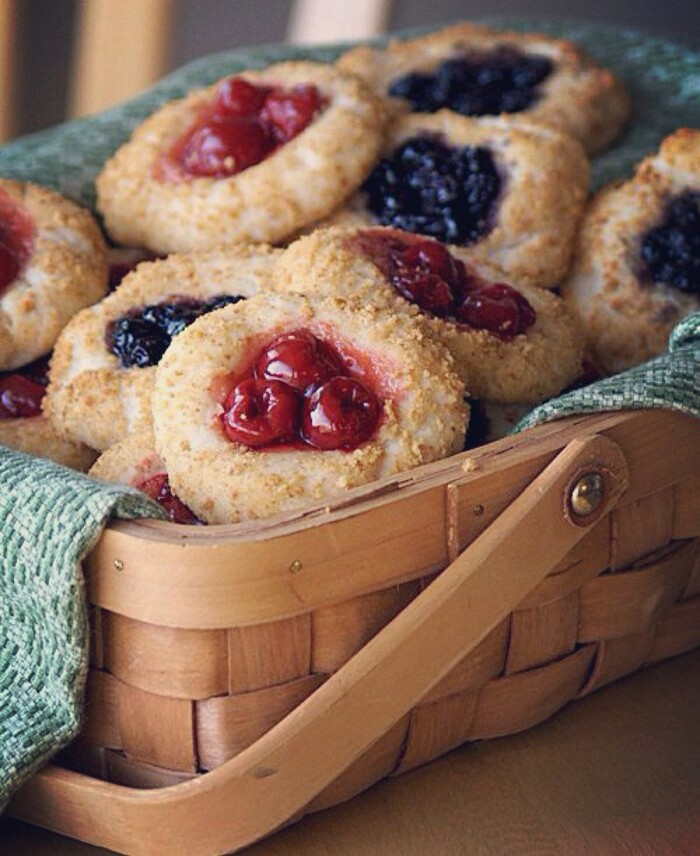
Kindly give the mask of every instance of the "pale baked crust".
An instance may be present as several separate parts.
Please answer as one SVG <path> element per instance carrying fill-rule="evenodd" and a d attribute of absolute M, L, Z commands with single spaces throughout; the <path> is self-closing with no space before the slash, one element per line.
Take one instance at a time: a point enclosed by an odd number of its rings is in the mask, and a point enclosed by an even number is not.
<path fill-rule="evenodd" d="M 490 149 L 503 183 L 501 194 L 494 204 L 494 225 L 484 236 L 467 246 L 450 245 L 450 251 L 456 256 L 486 262 L 499 268 L 519 282 L 537 287 L 548 288 L 557 286 L 568 271 L 574 237 L 585 203 L 589 179 L 589 165 L 580 145 L 570 137 L 555 130 L 516 119 L 487 117 L 472 119 L 444 110 L 432 114 L 415 114 L 399 118 L 392 127 L 384 154 L 388 155 L 410 137 L 423 134 L 439 134 L 450 146 L 483 146 Z M 375 218 L 367 208 L 364 193 L 358 192 L 351 197 L 347 205 L 319 225 L 343 225 L 354 226 L 375 224 Z"/>
<path fill-rule="evenodd" d="M 202 178 L 176 182 L 161 181 L 154 177 L 154 167 L 160 155 L 190 127 L 199 109 L 212 100 L 215 85 L 191 93 L 183 99 L 165 105 L 144 122 L 107 163 L 97 180 L 98 205 L 111 236 L 121 243 L 146 247 L 158 253 L 199 249 L 222 243 L 249 241 L 279 241 L 336 208 L 364 179 L 380 148 L 385 119 L 384 103 L 357 79 L 341 73 L 331 66 L 308 62 L 291 62 L 274 65 L 260 72 L 242 72 L 238 75 L 253 83 L 292 85 L 312 82 L 330 102 L 323 112 L 300 134 L 263 161 L 231 177 L 222 179 Z"/>
<path fill-rule="evenodd" d="M 38 416 L 30 418 L 6 419 L 0 420 L 0 444 L 37 457 L 47 458 L 70 468 L 84 472 L 88 470 L 97 456 L 97 452 L 80 443 L 74 443 L 61 437 L 46 417 Z"/>
<path fill-rule="evenodd" d="M 106 248 L 99 229 L 90 213 L 54 192 L 38 186 L 0 178 L 0 193 L 5 193 L 29 215 L 34 225 L 33 249 L 28 261 L 18 276 L 0 296 L 0 371 L 6 371 L 26 365 L 51 350 L 61 330 L 77 312 L 101 299 L 107 291 L 107 267 Z"/>
<path fill-rule="evenodd" d="M 577 138 L 590 155 L 606 149 L 622 131 L 630 115 L 630 98 L 622 82 L 608 70 L 598 66 L 572 42 L 552 38 L 543 34 L 500 31 L 467 23 L 463 23 L 409 41 L 391 41 L 384 50 L 360 47 L 351 50 L 338 59 L 338 67 L 361 77 L 379 93 L 385 96 L 393 80 L 410 72 L 431 72 L 445 59 L 457 57 L 469 51 L 486 51 L 505 45 L 550 59 L 554 66 L 553 72 L 538 86 L 542 96 L 528 109 L 510 115 L 541 122 L 566 132 Z M 405 110 L 409 104 L 403 99 L 392 99 L 400 110 Z"/>
<path fill-rule="evenodd" d="M 454 358 L 456 367 L 471 397 L 498 402 L 535 403 L 558 393 L 579 375 L 583 351 L 583 337 L 575 319 L 562 300 L 549 292 L 528 286 L 512 278 L 504 278 L 503 272 L 474 260 L 465 259 L 468 265 L 489 280 L 508 283 L 525 297 L 538 314 L 535 325 L 507 342 L 485 330 L 477 330 L 426 314 L 404 298 L 392 287 L 376 264 L 352 244 L 360 230 L 337 228 L 318 231 L 299 240 L 286 249 L 279 262 L 276 279 L 278 288 L 304 294 L 356 296 L 361 305 L 373 302 L 390 306 L 394 312 L 404 312 L 421 318 L 431 333 L 448 347 Z M 397 230 L 376 228 L 371 231 L 402 235 Z"/>
<path fill-rule="evenodd" d="M 132 486 L 136 486 L 153 476 L 165 472 L 165 464 L 155 450 L 153 433 L 150 427 L 139 432 L 129 435 L 101 454 L 89 471 L 90 476 L 102 481 Z"/>
<path fill-rule="evenodd" d="M 50 383 L 44 402 L 44 408 L 64 436 L 100 450 L 105 449 L 129 434 L 144 430 L 151 423 L 150 404 L 156 368 L 124 368 L 106 346 L 105 335 L 108 324 L 134 308 L 163 301 L 172 296 L 185 296 L 207 299 L 224 294 L 240 294 L 249 297 L 271 287 L 271 277 L 280 251 L 264 245 L 241 245 L 195 253 L 170 256 L 166 259 L 140 263 L 115 291 L 99 304 L 81 312 L 64 330 L 55 347 L 50 368 Z"/>
<path fill-rule="evenodd" d="M 368 482 L 461 451 L 467 418 L 463 384 L 458 380 L 448 351 L 425 334 L 425 328 L 407 315 L 336 298 L 324 299 L 282 294 L 256 298 L 198 319 L 177 338 L 158 366 L 153 408 L 156 448 L 165 461 L 173 490 L 200 518 L 212 524 L 272 516 Z M 257 451 L 227 441 L 217 421 L 222 408 L 211 391 L 212 380 L 242 369 L 257 351 L 278 334 L 304 328 L 325 339 L 354 348 L 370 360 L 376 374 L 372 384 L 384 400 L 383 416 L 376 436 L 353 451 Z"/>
<path fill-rule="evenodd" d="M 700 298 L 671 286 L 643 281 L 643 262 L 641 258 L 641 242 L 644 235 L 662 219 L 667 199 L 686 190 L 700 189 L 700 130 L 681 129 L 664 139 L 658 153 L 640 162 L 633 178 L 621 184 L 607 185 L 592 199 L 587 209 L 578 239 L 572 270 L 562 289 L 562 294 L 581 320 L 586 332 L 588 346 L 596 362 L 606 371 L 617 372 L 642 362 L 664 351 L 670 331 L 682 317 L 700 308 Z"/>

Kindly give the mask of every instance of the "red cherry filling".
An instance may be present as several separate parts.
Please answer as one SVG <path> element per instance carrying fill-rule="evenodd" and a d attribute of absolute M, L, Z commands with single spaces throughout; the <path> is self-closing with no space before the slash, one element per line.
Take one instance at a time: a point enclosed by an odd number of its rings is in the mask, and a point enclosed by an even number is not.
<path fill-rule="evenodd" d="M 304 130 L 327 103 L 314 85 L 302 84 L 287 90 L 281 87 L 257 86 L 239 77 L 232 77 L 220 82 L 212 103 L 201 111 L 197 121 L 172 147 L 162 160 L 163 176 L 220 178 L 234 175 L 266 158 L 278 147 L 288 142 Z"/>
<path fill-rule="evenodd" d="M 256 448 L 295 439 L 298 430 L 300 402 L 293 389 L 286 384 L 276 380 L 250 378 L 237 384 L 227 398 L 224 405 L 223 426 L 224 432 L 228 439 L 234 442 Z"/>
<path fill-rule="evenodd" d="M 526 299 L 516 290 L 504 283 L 496 283 L 483 286 L 469 293 L 457 310 L 456 314 L 459 321 L 477 329 L 485 329 L 503 339 L 510 339 L 533 325 L 536 319 L 535 311 Z"/>
<path fill-rule="evenodd" d="M 361 251 L 370 257 L 400 294 L 429 314 L 477 329 L 484 329 L 506 341 L 523 332 L 535 323 L 536 313 L 526 298 L 506 283 L 491 283 L 484 280 L 451 255 L 443 244 L 433 240 L 392 232 L 365 230 L 356 240 Z"/>
<path fill-rule="evenodd" d="M 30 257 L 32 250 L 34 228 L 32 220 L 28 214 L 4 191 L 0 191 L 0 295 L 16 278 Z"/>
<path fill-rule="evenodd" d="M 380 412 L 379 402 L 374 394 L 360 381 L 355 378 L 336 376 L 315 389 L 302 405 L 301 428 L 301 435 L 306 442 L 318 449 L 324 450 L 351 449 L 366 441 L 372 436 L 379 420 Z"/>
<path fill-rule="evenodd" d="M 335 375 L 343 373 L 344 368 L 341 360 L 329 347 L 310 333 L 302 330 L 279 336 L 263 352 L 256 364 L 255 373 L 258 377 L 282 381 L 300 392 L 313 384 L 318 384 Z"/>
<path fill-rule="evenodd" d="M 167 473 L 159 473 L 136 485 L 137 489 L 143 492 L 165 509 L 169 519 L 174 522 L 186 524 L 198 524 L 202 522 L 196 516 L 172 491 Z"/>
<path fill-rule="evenodd" d="M 277 337 L 259 353 L 250 372 L 239 380 L 223 401 L 222 430 L 230 441 L 258 449 L 291 443 L 297 448 L 313 447 L 320 450 L 340 449 L 348 452 L 370 439 L 378 426 L 382 408 L 380 401 L 364 380 L 354 376 L 362 371 L 357 360 L 350 357 L 346 360 L 332 347 L 306 330 L 297 330 Z"/>
<path fill-rule="evenodd" d="M 0 419 L 29 418 L 41 415 L 41 407 L 45 389 L 48 384 L 48 358 L 43 358 L 15 371 L 0 374 Z"/>

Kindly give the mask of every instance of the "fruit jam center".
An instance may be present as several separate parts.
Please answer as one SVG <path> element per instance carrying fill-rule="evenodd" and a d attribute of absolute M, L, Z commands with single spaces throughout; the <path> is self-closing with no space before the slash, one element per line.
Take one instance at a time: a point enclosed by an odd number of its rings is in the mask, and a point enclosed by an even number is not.
<path fill-rule="evenodd" d="M 201 110 L 197 120 L 174 145 L 165 157 L 165 171 L 180 177 L 198 177 L 221 178 L 234 175 L 260 162 L 302 132 L 326 106 L 327 101 L 314 85 L 300 84 L 288 89 L 282 87 L 254 85 L 239 77 L 231 77 L 218 84 L 212 103 Z"/>
<path fill-rule="evenodd" d="M 368 207 L 382 225 L 430 236 L 446 243 L 469 244 L 483 236 L 491 226 L 493 208 L 501 189 L 501 181 L 489 149 L 468 147 L 454 150 L 436 137 L 419 136 L 407 140 L 390 156 L 380 161 L 364 184 Z"/>
<path fill-rule="evenodd" d="M 543 56 L 524 54 L 510 46 L 501 46 L 490 52 L 475 52 L 464 57 L 445 60 L 431 73 L 412 73 L 394 80 L 389 87 L 389 94 L 407 99 L 416 112 L 434 113 L 443 107 L 465 115 L 497 115 L 504 112 L 510 113 L 525 110 L 539 99 L 538 85 L 552 73 L 553 66 L 550 60 Z"/>
<path fill-rule="evenodd" d="M 298 330 L 277 337 L 259 353 L 250 372 L 237 381 L 224 400 L 221 421 L 224 434 L 230 441 L 259 450 L 291 444 L 298 449 L 334 450 L 351 451 L 369 440 L 377 430 L 382 410 L 381 402 L 370 386 L 351 369 L 349 364 L 335 349 L 306 330 Z"/>
<path fill-rule="evenodd" d="M 16 278 L 30 257 L 33 245 L 34 227 L 31 217 L 5 192 L 0 189 L 0 296 Z"/>
<path fill-rule="evenodd" d="M 487 282 L 449 253 L 445 247 L 436 241 L 406 235 L 390 234 L 377 230 L 365 230 L 355 239 L 361 251 L 374 261 L 394 288 L 405 298 L 418 306 L 426 313 L 477 329 L 484 329 L 504 340 L 509 340 L 526 330 L 536 322 L 536 312 L 526 298 L 508 284 Z"/>
<path fill-rule="evenodd" d="M 167 473 L 159 473 L 136 485 L 137 489 L 143 492 L 163 507 L 171 521 L 184 524 L 201 524 L 202 522 L 172 491 Z"/>
<path fill-rule="evenodd" d="M 174 337 L 199 317 L 229 304 L 236 303 L 246 298 L 239 295 L 221 295 L 205 301 L 184 297 L 174 297 L 165 302 L 146 306 L 132 310 L 108 325 L 106 336 L 107 349 L 118 358 L 122 367 L 127 368 L 135 367 L 142 368 L 157 365 Z"/>
<path fill-rule="evenodd" d="M 641 255 L 654 282 L 667 284 L 689 293 L 700 293 L 700 190 L 690 190 L 673 199 L 667 204 L 663 221 L 656 227 L 647 232 L 642 241 Z"/>
<path fill-rule="evenodd" d="M 43 358 L 12 372 L 0 373 L 0 419 L 30 418 L 41 415 L 41 408 L 42 402 L 48 382 L 48 358 Z"/>

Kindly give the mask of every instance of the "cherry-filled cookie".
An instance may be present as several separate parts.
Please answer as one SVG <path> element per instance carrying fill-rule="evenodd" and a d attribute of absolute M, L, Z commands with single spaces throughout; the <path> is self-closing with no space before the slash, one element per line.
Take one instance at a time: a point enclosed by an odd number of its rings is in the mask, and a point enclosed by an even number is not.
<path fill-rule="evenodd" d="M 32 455 L 49 459 L 81 471 L 86 471 L 95 459 L 96 453 L 82 444 L 74 443 L 59 436 L 52 424 L 43 416 L 42 405 L 48 382 L 48 358 L 43 358 L 23 367 L 7 372 L 0 372 L 0 444 Z"/>
<path fill-rule="evenodd" d="M 474 119 L 443 110 L 433 115 L 412 115 L 396 120 L 383 154 L 358 192 L 326 222 L 341 225 L 383 225 L 431 237 L 448 244 L 455 255 L 482 260 L 525 283 L 544 288 L 556 287 L 568 271 L 574 237 L 583 210 L 589 179 L 589 165 L 578 142 L 555 130 L 517 120 L 490 117 Z"/>
<path fill-rule="evenodd" d="M 147 429 L 151 423 L 150 405 L 156 366 L 174 338 L 198 317 L 229 304 L 235 304 L 271 287 L 272 274 L 279 252 L 264 245 L 247 245 L 234 248 L 171 256 L 166 259 L 140 263 L 102 303 L 82 312 L 67 326 L 57 343 L 51 364 L 50 383 L 45 408 L 59 430 L 68 438 L 85 443 L 96 449 L 104 450 L 129 434 Z"/>
<path fill-rule="evenodd" d="M 106 164 L 97 181 L 98 205 L 111 236 L 119 243 L 145 247 L 157 253 L 207 248 L 222 243 L 249 241 L 279 241 L 332 211 L 362 182 L 379 152 L 385 120 L 383 102 L 355 78 L 338 72 L 334 67 L 308 62 L 278 64 L 258 72 L 241 72 L 210 87 L 190 93 L 186 98 L 167 104 L 146 120 Z"/>
<path fill-rule="evenodd" d="M 79 310 L 100 300 L 107 291 L 107 270 L 106 249 L 97 225 L 89 213 L 56 193 L 37 186 L 0 178 L 0 371 L 15 369 L 28 364 L 50 351 L 62 328 Z"/>
<path fill-rule="evenodd" d="M 577 138 L 589 154 L 600 152 L 616 139 L 629 117 L 630 101 L 623 84 L 609 71 L 599 67 L 572 43 L 543 35 L 499 31 L 469 24 L 459 24 L 407 42 L 393 41 L 384 49 L 358 47 L 343 55 L 337 66 L 361 77 L 379 93 L 393 98 L 399 110 L 431 114 L 445 108 L 467 116 L 511 114 L 555 127 Z"/>
<path fill-rule="evenodd" d="M 450 349 L 470 396 L 495 402 L 535 403 L 559 392 L 579 374 L 584 344 L 578 325 L 562 300 L 545 290 L 530 287 L 474 259 L 458 258 L 441 242 L 393 229 L 377 228 L 346 229 L 332 228 L 301 238 L 286 250 L 279 263 L 277 274 L 278 287 L 305 294 L 351 295 L 365 305 L 376 303 L 420 317 L 430 332 Z"/>
<path fill-rule="evenodd" d="M 254 297 L 239 307 L 229 307 L 198 320 L 177 338 L 158 367 L 153 407 L 156 450 L 164 460 L 172 489 L 197 517 L 211 524 L 273 516 L 461 450 L 467 422 L 463 383 L 457 378 L 449 352 L 426 334 L 423 324 L 405 314 L 352 301 L 281 294 Z"/>
<path fill-rule="evenodd" d="M 589 204 L 578 240 L 571 274 L 563 286 L 562 293 L 585 327 L 589 348 L 596 361 L 608 372 L 620 371 L 651 358 L 664 350 L 671 330 L 682 317 L 700 308 L 700 130 L 681 129 L 663 140 L 658 153 L 643 160 L 629 181 L 604 187 Z"/>

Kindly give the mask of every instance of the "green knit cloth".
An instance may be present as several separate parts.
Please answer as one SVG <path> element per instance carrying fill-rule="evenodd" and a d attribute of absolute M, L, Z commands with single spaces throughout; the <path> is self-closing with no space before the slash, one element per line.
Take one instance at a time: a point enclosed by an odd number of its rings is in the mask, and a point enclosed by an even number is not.
<path fill-rule="evenodd" d="M 80 731 L 82 698 L 88 656 L 86 613 L 80 560 L 95 543 L 109 517 L 163 516 L 160 508 L 135 491 L 99 483 L 50 463 L 0 448 L 0 810 L 17 787 Z M 104 161 L 142 119 L 165 100 L 243 68 L 261 67 L 287 58 L 334 60 L 340 47 L 302 50 L 278 46 L 220 54 L 199 60 L 174 73 L 145 94 L 113 110 L 49 130 L 0 147 L 0 175 L 47 185 L 86 205 L 94 203 L 94 178 Z M 594 185 L 628 174 L 633 164 L 657 146 L 662 137 L 681 125 L 700 127 L 700 57 L 690 50 L 629 31 L 574 22 L 491 21 L 521 30 L 538 30 L 573 39 L 622 76 L 633 94 L 635 119 L 622 142 L 593 163 Z M 671 354 L 621 375 L 541 406 L 517 427 L 583 412 L 641 407 L 668 407 L 700 416 L 700 313 L 678 326 L 671 343 Z"/>

